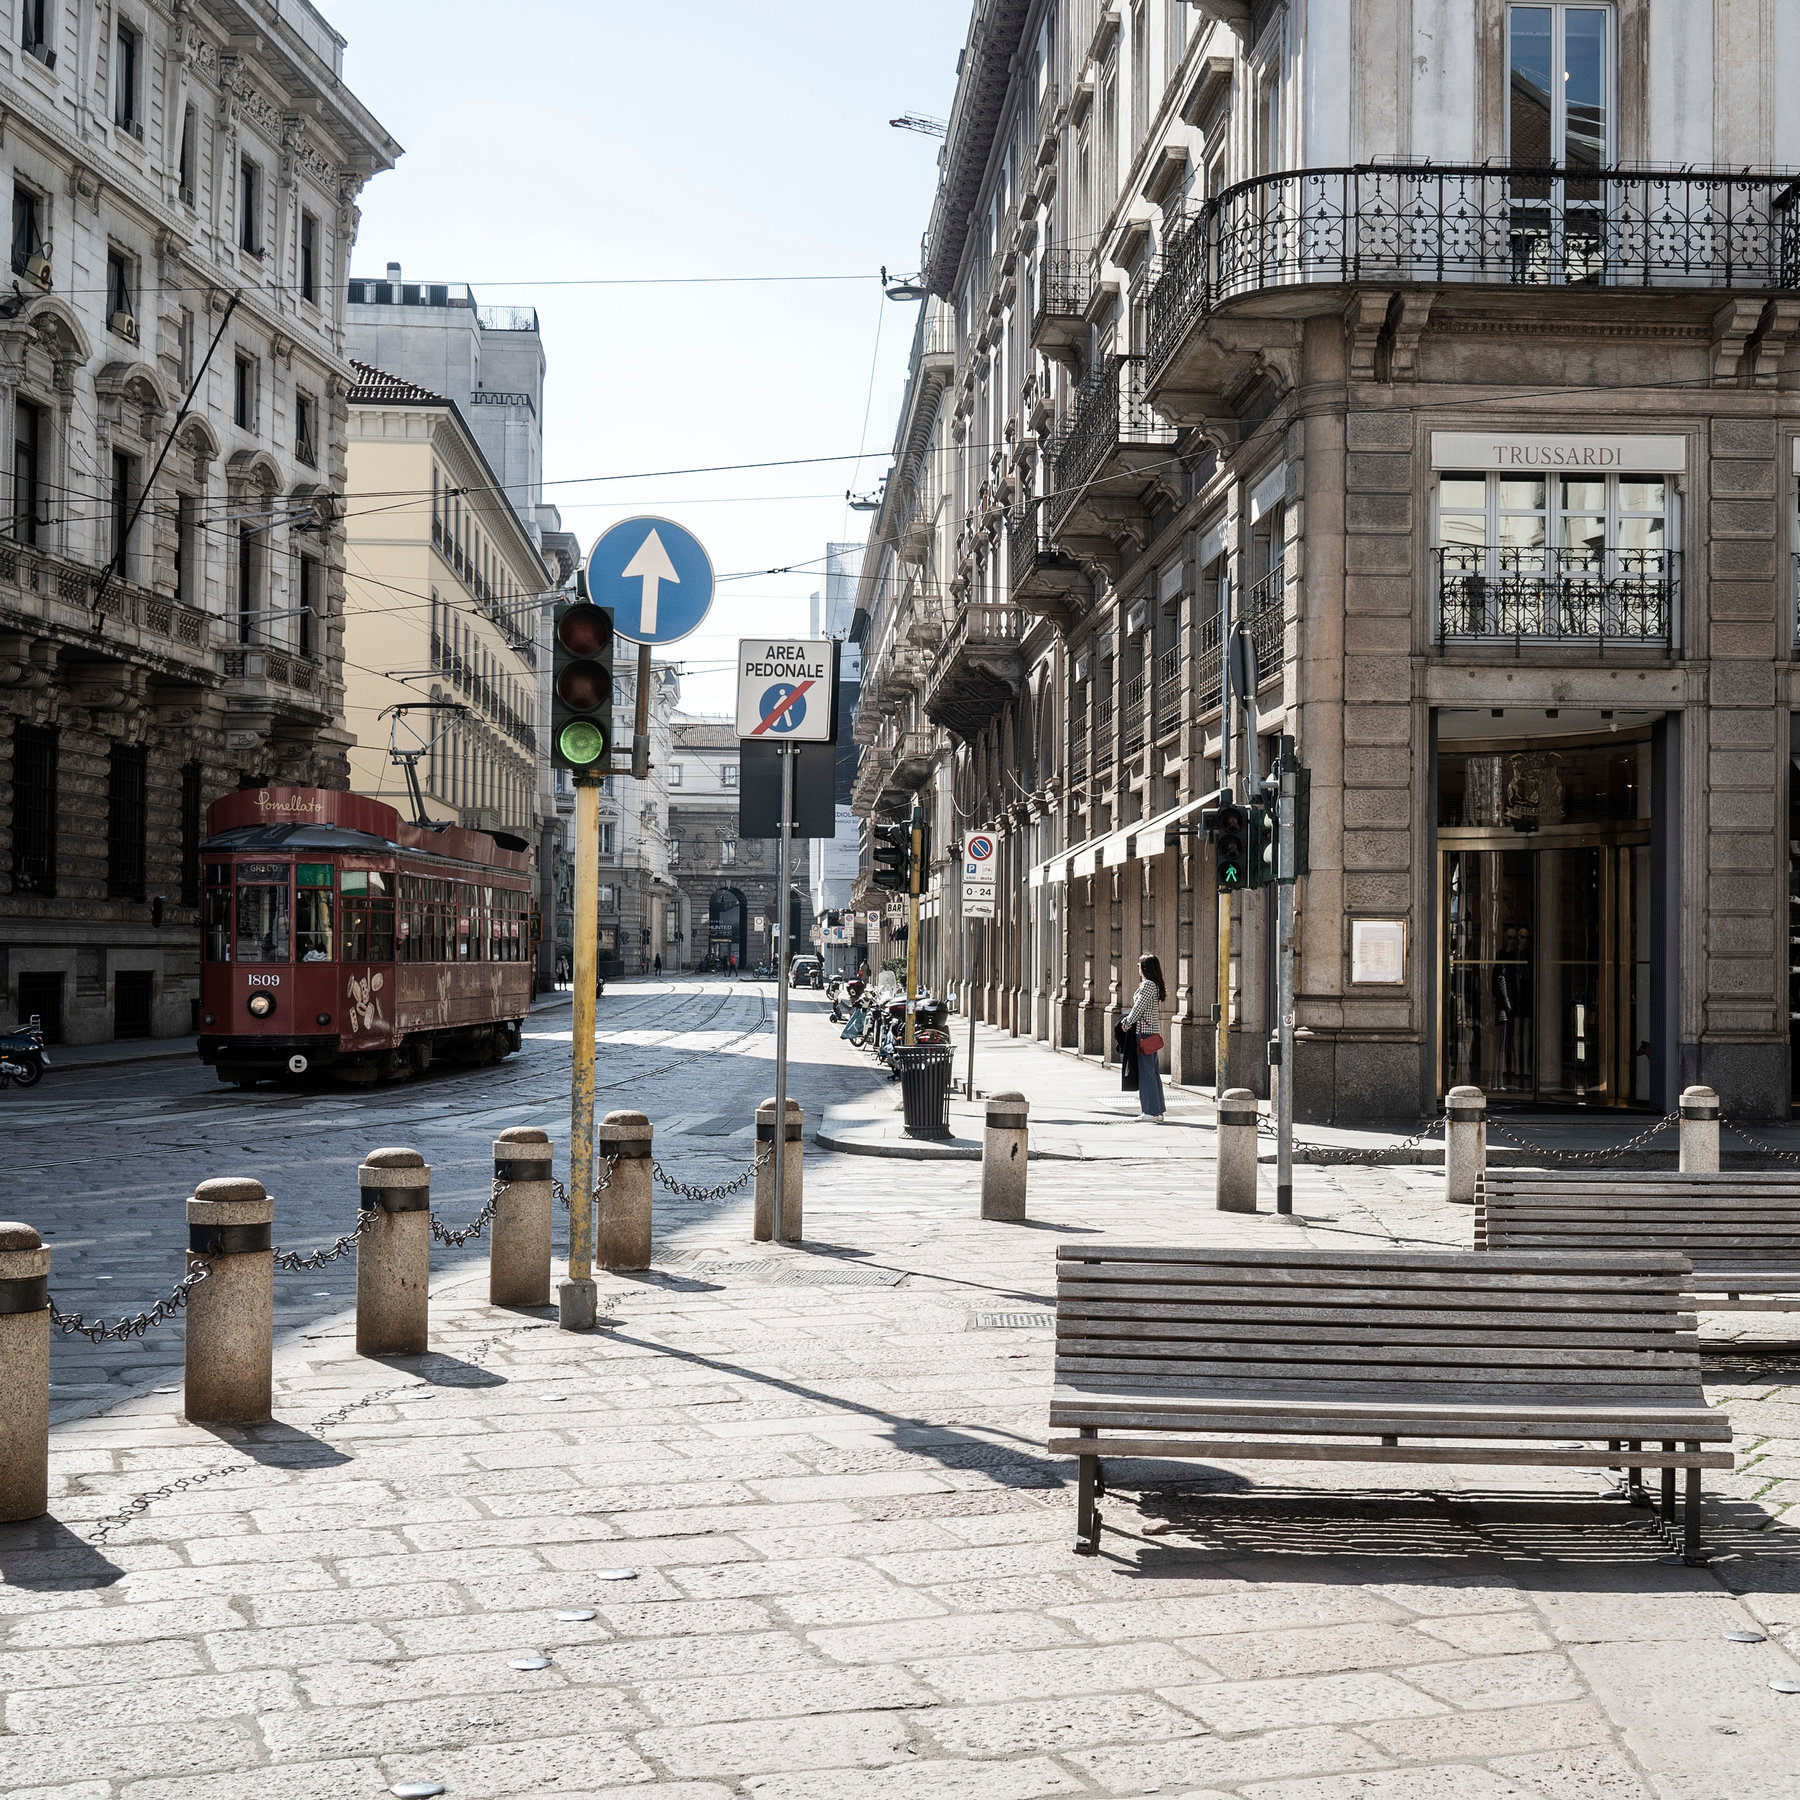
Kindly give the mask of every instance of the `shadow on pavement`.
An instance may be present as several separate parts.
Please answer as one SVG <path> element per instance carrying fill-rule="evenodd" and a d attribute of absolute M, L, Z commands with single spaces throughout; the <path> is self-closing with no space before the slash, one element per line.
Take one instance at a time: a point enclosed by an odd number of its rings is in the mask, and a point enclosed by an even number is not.
<path fill-rule="evenodd" d="M 38 1519 L 0 1525 L 0 1584 L 35 1592 L 63 1592 L 109 1586 L 119 1580 L 125 1572 L 101 1551 L 49 1514 Z"/>
<path fill-rule="evenodd" d="M 264 1466 L 303 1469 L 316 1469 L 340 1466 L 354 1459 L 305 1430 L 278 1419 L 251 1426 L 227 1426 L 189 1420 L 190 1425 Z"/>

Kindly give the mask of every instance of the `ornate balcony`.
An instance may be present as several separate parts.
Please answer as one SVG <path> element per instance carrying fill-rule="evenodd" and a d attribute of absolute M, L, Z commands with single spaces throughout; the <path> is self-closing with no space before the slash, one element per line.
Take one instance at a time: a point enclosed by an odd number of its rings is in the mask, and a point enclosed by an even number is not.
<path fill-rule="evenodd" d="M 1013 603 L 1028 612 L 1048 616 L 1065 632 L 1087 610 L 1091 597 L 1092 581 L 1075 558 L 1053 544 L 1043 526 L 1044 501 L 1032 500 L 1008 518 L 1009 593 Z"/>
<path fill-rule="evenodd" d="M 1259 687 L 1276 678 L 1285 659 L 1285 617 L 1286 573 L 1285 564 L 1277 563 L 1265 576 L 1251 587 L 1246 597 L 1245 617 L 1255 652 Z"/>
<path fill-rule="evenodd" d="M 1080 517 L 1084 501 L 1091 499 L 1100 504 L 1088 508 L 1102 519 L 1119 503 L 1139 499 L 1146 484 L 1138 477 L 1170 460 L 1176 435 L 1151 408 L 1144 391 L 1145 358 L 1118 354 L 1099 365 L 1077 391 L 1068 422 L 1055 450 L 1055 492 L 1050 501 L 1054 514 L 1054 536 L 1061 539 L 1090 521 Z"/>
<path fill-rule="evenodd" d="M 1163 248 L 1164 270 L 1149 299 L 1151 378 L 1160 384 L 1196 321 L 1230 302 L 1276 290 L 1378 284 L 1668 290 L 1788 290 L 1800 285 L 1800 182 L 1784 174 L 1417 165 L 1307 169 L 1262 177 L 1229 188 L 1205 205 Z"/>
<path fill-rule="evenodd" d="M 1091 253 L 1052 247 L 1046 250 L 1039 265 L 1030 341 L 1033 349 L 1066 367 L 1076 369 L 1085 356 L 1089 332 L 1087 310 L 1094 288 Z"/>
<path fill-rule="evenodd" d="M 1023 691 L 1025 672 L 1021 646 L 1027 617 L 1022 608 L 978 602 L 962 608 L 936 659 L 924 689 L 923 704 L 927 716 L 965 740 L 976 736 L 992 717 Z"/>
<path fill-rule="evenodd" d="M 1666 648 L 1680 594 L 1680 555 L 1662 550 L 1577 549 L 1459 546 L 1439 550 L 1439 635 L 1442 645 L 1510 645 L 1517 651 L 1530 645 L 1575 642 L 1598 647 Z"/>

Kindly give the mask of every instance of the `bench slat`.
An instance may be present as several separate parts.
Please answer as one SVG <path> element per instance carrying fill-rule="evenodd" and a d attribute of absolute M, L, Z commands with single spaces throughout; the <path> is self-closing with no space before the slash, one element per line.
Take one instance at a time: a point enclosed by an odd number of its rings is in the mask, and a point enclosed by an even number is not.
<path fill-rule="evenodd" d="M 1526 1405 L 1456 1406 L 1448 1403 L 1351 1401 L 1258 1396 L 1251 1405 L 1243 1395 L 1162 1397 L 1153 1393 L 1088 1392 L 1059 1387 L 1050 1405 L 1052 1425 L 1162 1429 L 1185 1418 L 1212 1427 L 1239 1431 L 1338 1434 L 1361 1431 L 1376 1435 L 1566 1438 L 1586 1424 L 1588 1437 L 1730 1442 L 1729 1421 L 1709 1409 L 1683 1405 L 1647 1406 L 1637 1403 L 1571 1405 L 1549 1402 Z"/>
<path fill-rule="evenodd" d="M 1470 1367 L 1591 1369 L 1623 1366 L 1615 1350 L 1606 1348 L 1523 1347 L 1452 1340 L 1416 1345 L 1322 1342 L 1315 1336 L 1263 1341 L 1225 1336 L 1198 1328 L 1172 1335 L 1133 1332 L 1114 1336 L 1092 1335 L 1058 1323 L 1055 1348 L 1058 1357 L 1135 1357 L 1197 1356 L 1255 1363 L 1278 1362 L 1357 1364 L 1374 1361 L 1441 1367 L 1447 1358 Z M 1697 1353 L 1659 1343 L 1633 1355 L 1628 1367 L 1697 1372 Z"/>
<path fill-rule="evenodd" d="M 1521 1445 L 1504 1449 L 1473 1445 L 1286 1444 L 1266 1442 L 1144 1438 L 1052 1438 L 1048 1442 L 1048 1454 L 1075 1457 L 1096 1455 L 1152 1459 L 1328 1461 L 1410 1464 L 1596 1468 L 1733 1468 L 1735 1459 L 1730 1451 L 1673 1452 L 1645 1451 L 1630 1453 L 1628 1463 L 1621 1452 L 1536 1449 Z"/>

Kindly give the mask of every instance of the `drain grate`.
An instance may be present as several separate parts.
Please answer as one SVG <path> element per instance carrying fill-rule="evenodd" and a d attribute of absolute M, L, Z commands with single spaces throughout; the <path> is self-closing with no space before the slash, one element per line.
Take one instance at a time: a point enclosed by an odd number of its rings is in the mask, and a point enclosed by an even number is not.
<path fill-rule="evenodd" d="M 1048 1312 L 979 1312 L 968 1315 L 967 1330 L 978 1330 L 1052 1328 L 1055 1322 L 1055 1314 Z"/>

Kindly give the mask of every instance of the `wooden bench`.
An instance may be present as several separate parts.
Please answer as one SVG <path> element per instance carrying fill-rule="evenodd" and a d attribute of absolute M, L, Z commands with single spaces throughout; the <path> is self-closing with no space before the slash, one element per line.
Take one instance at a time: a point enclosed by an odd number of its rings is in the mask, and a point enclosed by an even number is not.
<path fill-rule="evenodd" d="M 1800 1176 L 1780 1173 L 1716 1173 L 1548 1171 L 1488 1168 L 1477 1187 L 1473 1238 L 1477 1250 L 1672 1251 L 1687 1256 L 1695 1272 L 1687 1290 L 1704 1311 L 1800 1311 Z"/>
<path fill-rule="evenodd" d="M 1661 1469 L 1661 1517 L 1675 1526 L 1675 1470 L 1687 1470 L 1682 1550 L 1698 1560 L 1702 1469 L 1731 1467 L 1731 1432 L 1726 1416 L 1708 1407 L 1700 1383 L 1693 1314 L 1686 1310 L 1687 1259 L 1667 1252 L 1582 1254 L 1194 1249 L 1080 1244 L 1059 1246 L 1051 1453 L 1079 1458 L 1077 1552 L 1098 1551 L 1104 1457 L 1626 1468 L 1633 1502 L 1644 1503 L 1641 1469 Z"/>

